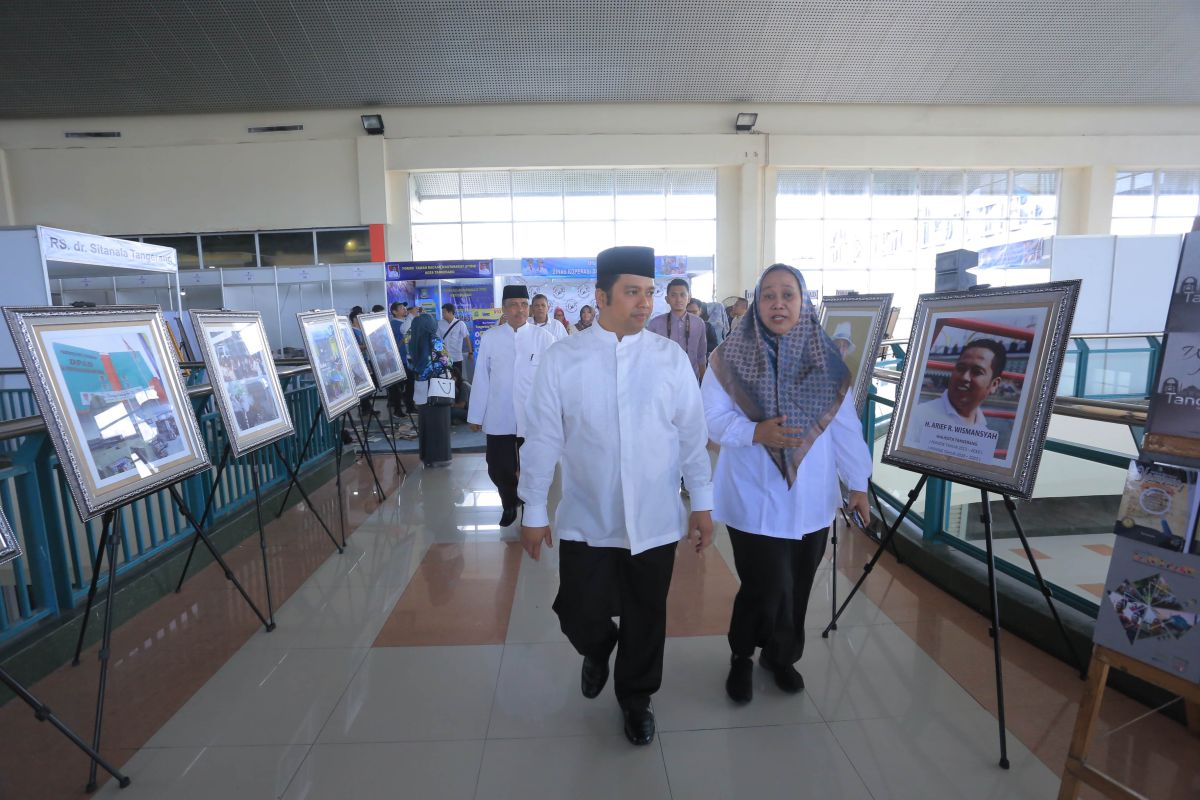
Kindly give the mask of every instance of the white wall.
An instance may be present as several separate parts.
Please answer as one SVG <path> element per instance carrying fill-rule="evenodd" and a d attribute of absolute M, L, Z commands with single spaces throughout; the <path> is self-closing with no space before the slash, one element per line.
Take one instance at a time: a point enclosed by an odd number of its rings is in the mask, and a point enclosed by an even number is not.
<path fill-rule="evenodd" d="M 16 121 L 0 121 L 0 224 L 44 223 L 103 233 L 154 233 L 295 228 L 386 223 L 389 258 L 409 255 L 407 172 L 431 169 L 616 166 L 710 166 L 718 168 L 717 292 L 722 298 L 752 284 L 759 269 L 773 257 L 773 169 L 782 166 L 873 167 L 1064 168 L 1059 230 L 1061 234 L 1108 233 L 1114 170 L 1127 167 L 1200 167 L 1200 107 L 988 107 L 646 104 L 447 107 Z M 357 116 L 362 110 L 382 114 L 387 130 L 385 137 L 365 137 Z M 735 135 L 732 130 L 736 111 L 757 110 L 759 135 Z M 65 130 L 121 130 L 119 140 L 66 140 Z M 292 134 L 247 134 L 250 125 L 302 123 L 306 130 Z"/>

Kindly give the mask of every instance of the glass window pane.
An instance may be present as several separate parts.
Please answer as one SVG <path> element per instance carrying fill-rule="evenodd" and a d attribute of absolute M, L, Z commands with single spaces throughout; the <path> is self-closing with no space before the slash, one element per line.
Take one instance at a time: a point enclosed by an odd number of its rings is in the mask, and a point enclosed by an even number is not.
<path fill-rule="evenodd" d="M 242 268 L 258 266 L 255 248 L 254 234 L 208 234 L 201 236 L 201 245 L 204 265 L 211 267 L 223 267 Z"/>
<path fill-rule="evenodd" d="M 658 170 L 621 170 L 615 174 L 616 204 L 615 215 L 617 219 L 636 220 L 662 220 L 666 217 L 665 182 L 663 171 Z"/>
<path fill-rule="evenodd" d="M 788 264 L 804 271 L 808 269 L 819 269 L 823 261 L 824 246 L 822 234 L 824 224 L 820 221 L 794 220 L 778 220 L 776 227 L 776 238 L 775 257 L 777 261 Z"/>
<path fill-rule="evenodd" d="M 958 219 L 923 219 L 918 222 L 918 235 L 917 242 L 918 252 L 925 250 L 933 252 L 941 252 L 947 250 L 962 249 L 962 235 L 963 222 Z"/>
<path fill-rule="evenodd" d="M 876 171 L 872 177 L 872 215 L 876 218 L 915 218 L 917 214 L 917 173 L 897 171 Z"/>
<path fill-rule="evenodd" d="M 1157 217 L 1154 221 L 1154 234 L 1182 234 L 1192 231 L 1196 219 L 1193 215 L 1192 217 Z"/>
<path fill-rule="evenodd" d="M 508 221 L 512 219 L 509 173 L 502 171 L 490 171 L 488 172 L 466 172 L 461 174 L 462 208 L 462 217 L 464 222 L 488 221 Z"/>
<path fill-rule="evenodd" d="M 1012 193 L 1010 204 L 1010 216 L 1015 220 L 1024 221 L 1057 217 L 1058 193 L 1058 172 L 1023 172 L 1014 174 Z"/>
<path fill-rule="evenodd" d="M 965 205 L 965 214 L 968 219 L 989 218 L 1002 218 L 1008 216 L 1008 201 L 1009 189 L 1007 172 L 966 172 L 964 179 Z"/>
<path fill-rule="evenodd" d="M 915 302 L 915 294 L 912 289 L 916 278 L 916 270 L 912 269 L 905 270 L 871 270 L 869 280 L 869 292 L 874 293 L 892 293 L 897 298 L 902 297 L 909 298 L 909 305 L 910 311 Z M 899 305 L 895 298 L 892 305 Z"/>
<path fill-rule="evenodd" d="M 259 233 L 260 256 L 263 266 L 302 266 L 315 264 L 314 247 L 314 235 L 312 231 Z"/>
<path fill-rule="evenodd" d="M 1014 242 L 1040 238 L 1045 238 L 1055 235 L 1057 231 L 1057 219 L 1017 219 L 1010 221 L 1009 241 Z"/>
<path fill-rule="evenodd" d="M 451 172 L 416 173 L 411 176 L 411 219 L 414 224 L 425 223 L 459 221 L 461 218 L 459 173 Z"/>
<path fill-rule="evenodd" d="M 614 219 L 613 182 L 613 171 L 595 171 L 571 170 L 563 173 L 565 218 L 569 220 L 610 220 Z"/>
<path fill-rule="evenodd" d="M 626 245 L 637 245 L 651 247 L 660 254 L 671 255 L 675 253 L 667 253 L 665 245 L 665 220 L 617 220 L 615 227 L 615 244 L 619 246 Z"/>
<path fill-rule="evenodd" d="M 1154 233 L 1154 219 L 1150 217 L 1144 218 L 1114 218 L 1111 223 L 1110 229 L 1110 233 L 1114 235 L 1148 235 Z"/>
<path fill-rule="evenodd" d="M 520 171 L 512 173 L 513 215 L 514 220 L 546 221 L 563 219 L 563 202 L 562 198 L 563 186 L 562 175 L 559 171 L 541 170 L 537 171 Z"/>
<path fill-rule="evenodd" d="M 785 170 L 778 173 L 777 180 L 776 215 L 778 219 L 819 219 L 823 213 L 823 173 L 819 170 Z"/>
<path fill-rule="evenodd" d="M 581 256 L 594 257 L 601 251 L 614 245 L 614 222 L 610 221 L 569 221 L 565 223 L 565 254 L 569 256 Z"/>
<path fill-rule="evenodd" d="M 953 219 L 963 216 L 963 173 L 959 171 L 923 171 L 918 174 L 918 216 L 922 218 L 934 218 Z"/>
<path fill-rule="evenodd" d="M 145 243 L 176 248 L 179 269 L 184 270 L 200 269 L 199 247 L 197 235 L 187 235 L 185 236 L 167 236 L 163 237 L 153 236 L 142 237 Z"/>
<path fill-rule="evenodd" d="M 412 243 L 414 260 L 422 261 L 443 259 L 450 260 L 463 259 L 461 224 L 422 224 L 412 226 Z"/>
<path fill-rule="evenodd" d="M 668 220 L 666 224 L 666 238 L 664 255 L 715 256 L 716 250 L 716 222 L 712 220 L 680 221 Z"/>
<path fill-rule="evenodd" d="M 666 215 L 668 219 L 683 219 L 700 220 L 716 218 L 716 195 L 717 175 L 716 170 L 667 170 L 666 175 Z"/>
<path fill-rule="evenodd" d="M 827 219 L 835 218 L 848 219 L 867 219 L 870 215 L 870 173 L 866 171 L 827 171 L 826 176 L 825 215 Z"/>
<path fill-rule="evenodd" d="M 1173 171 L 1160 173 L 1158 197 L 1155 212 L 1156 217 L 1196 217 L 1200 206 L 1200 171 Z"/>
<path fill-rule="evenodd" d="M 870 256 L 870 237 L 871 223 L 866 220 L 843 221 L 839 220 L 827 220 L 824 225 L 824 233 L 825 251 L 823 267 L 827 270 L 869 266 Z"/>
<path fill-rule="evenodd" d="M 1113 208 L 1113 217 L 1151 217 L 1154 212 L 1154 172 L 1118 172 L 1116 175 Z"/>
<path fill-rule="evenodd" d="M 555 222 L 518 222 L 513 225 L 514 248 L 514 257 L 518 258 L 567 255 L 564 246 L 564 224 L 560 221 Z"/>
<path fill-rule="evenodd" d="M 872 220 L 872 247 L 871 264 L 874 269 L 912 268 L 916 262 L 917 221 L 913 220 Z"/>
<path fill-rule="evenodd" d="M 464 223 L 462 227 L 463 254 L 462 258 L 468 259 L 513 258 L 513 228 L 511 223 Z"/>
<path fill-rule="evenodd" d="M 981 219 L 979 220 L 968 220 L 964 226 L 964 248 L 969 250 L 978 251 L 983 248 L 1006 244 L 1008 243 L 1008 220 L 999 220 Z"/>
<path fill-rule="evenodd" d="M 366 263 L 371 261 L 369 230 L 365 228 L 317 231 L 316 236 L 318 255 L 318 263 L 329 264 L 356 263 Z"/>
<path fill-rule="evenodd" d="M 838 291 L 852 291 L 864 294 L 869 292 L 870 283 L 869 272 L 865 270 L 828 270 L 823 272 L 823 284 L 822 288 L 824 297 L 836 296 Z"/>

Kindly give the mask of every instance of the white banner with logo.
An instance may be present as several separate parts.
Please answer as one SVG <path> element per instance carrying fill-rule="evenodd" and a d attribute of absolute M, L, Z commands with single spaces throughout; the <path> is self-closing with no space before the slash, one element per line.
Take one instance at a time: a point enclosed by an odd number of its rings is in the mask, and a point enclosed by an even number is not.
<path fill-rule="evenodd" d="M 43 256 L 48 261 L 55 261 L 126 268 L 146 269 L 168 273 L 177 272 L 178 266 L 177 254 L 173 248 L 45 227 L 38 226 L 39 240 Z"/>

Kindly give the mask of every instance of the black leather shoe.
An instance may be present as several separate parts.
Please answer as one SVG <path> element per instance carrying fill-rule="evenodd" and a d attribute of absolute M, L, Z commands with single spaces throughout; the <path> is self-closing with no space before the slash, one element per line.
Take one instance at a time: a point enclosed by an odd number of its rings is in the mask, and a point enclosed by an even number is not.
<path fill-rule="evenodd" d="M 776 685 L 784 692 L 790 694 L 798 693 L 804 689 L 804 680 L 793 664 L 780 665 L 772 662 L 764 652 L 760 657 L 761 666 L 772 672 Z"/>
<path fill-rule="evenodd" d="M 741 704 L 749 703 L 753 697 L 753 660 L 748 657 L 741 657 L 734 655 L 731 659 L 731 668 L 725 686 L 727 694 L 734 702 Z"/>
<path fill-rule="evenodd" d="M 504 507 L 501 519 L 500 520 L 500 525 L 502 528 L 511 526 L 515 521 L 517 517 L 517 507 Z"/>
<path fill-rule="evenodd" d="M 655 721 L 652 709 L 648 707 L 644 709 L 623 709 L 624 719 L 624 732 L 628 740 L 633 744 L 639 746 L 649 745 L 653 740 L 655 733 Z"/>
<path fill-rule="evenodd" d="M 601 661 L 585 657 L 581 672 L 581 689 L 584 697 L 590 699 L 597 697 L 606 685 L 610 672 L 607 658 Z"/>

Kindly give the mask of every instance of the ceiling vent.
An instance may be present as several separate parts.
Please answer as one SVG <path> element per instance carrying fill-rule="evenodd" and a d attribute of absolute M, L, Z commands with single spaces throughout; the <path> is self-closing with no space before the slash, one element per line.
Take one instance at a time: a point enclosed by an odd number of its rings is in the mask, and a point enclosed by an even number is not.
<path fill-rule="evenodd" d="M 99 138 L 120 138 L 122 134 L 118 131 L 68 131 L 64 133 L 66 138 L 86 139 Z"/>
<path fill-rule="evenodd" d="M 249 127 L 247 131 L 252 134 L 281 132 L 302 131 L 305 127 L 301 124 L 295 124 L 291 125 L 277 125 L 271 126 Z"/>

